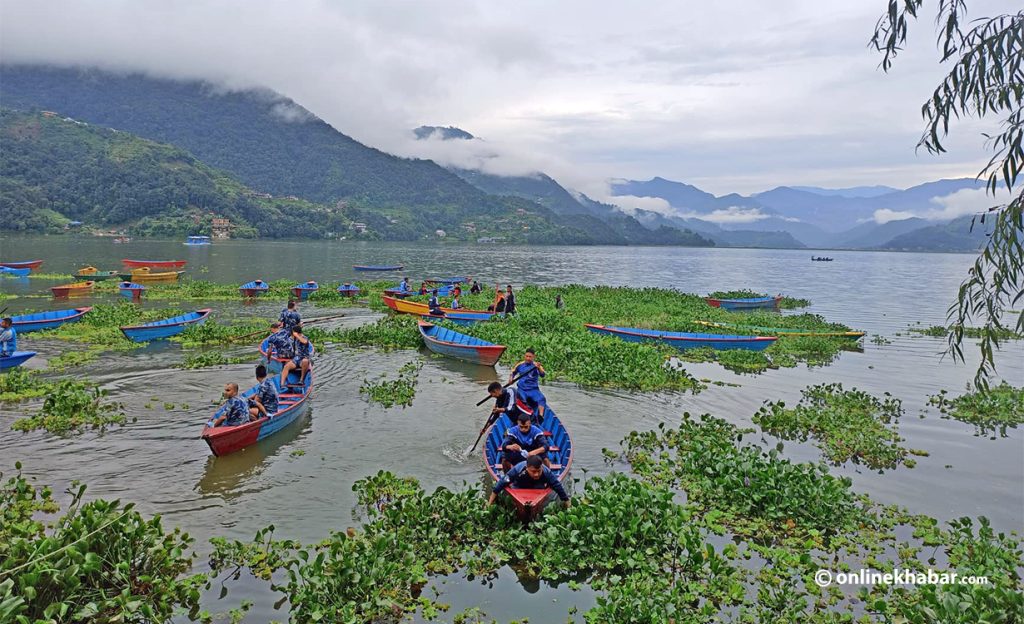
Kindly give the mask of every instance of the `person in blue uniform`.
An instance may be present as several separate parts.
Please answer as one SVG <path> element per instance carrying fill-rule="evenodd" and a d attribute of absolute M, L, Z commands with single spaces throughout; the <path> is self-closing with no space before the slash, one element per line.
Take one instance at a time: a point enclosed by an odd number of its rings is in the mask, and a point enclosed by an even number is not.
<path fill-rule="evenodd" d="M 301 323 L 301 316 L 297 309 L 296 302 L 292 300 L 288 302 L 288 303 L 286 308 L 282 310 L 279 320 L 284 328 L 290 330 Z"/>
<path fill-rule="evenodd" d="M 0 357 L 7 357 L 13 355 L 17 348 L 17 332 L 13 325 L 13 320 L 9 317 L 4 317 L 0 323 Z"/>
<path fill-rule="evenodd" d="M 299 385 L 304 384 L 305 378 L 311 367 L 311 363 L 312 345 L 308 338 L 304 336 L 301 324 L 292 329 L 292 343 L 293 355 L 292 359 L 283 366 L 279 385 L 282 389 L 286 387 L 286 382 L 290 371 L 297 369 L 301 370 Z"/>
<path fill-rule="evenodd" d="M 517 425 L 507 429 L 501 446 L 503 470 L 507 472 L 515 465 L 534 456 L 540 457 L 545 465 L 550 466 L 548 455 L 550 444 L 543 430 L 532 422 L 531 415 L 524 412 L 519 412 Z"/>
<path fill-rule="evenodd" d="M 291 359 L 293 356 L 292 333 L 290 329 L 284 329 L 281 322 L 276 322 L 271 325 L 272 333 L 269 339 L 269 344 L 268 355 L 272 354 L 275 357 L 283 359 Z"/>
<path fill-rule="evenodd" d="M 522 375 L 516 384 L 520 398 L 527 402 L 537 414 L 537 423 L 543 422 L 546 405 L 546 399 L 539 389 L 538 379 L 546 375 L 545 369 L 535 358 L 535 351 L 530 348 L 525 351 L 523 360 L 514 366 L 510 374 L 509 383 L 517 376 Z"/>
<path fill-rule="evenodd" d="M 520 414 L 527 414 L 532 420 L 533 412 L 532 408 L 528 404 L 518 397 L 514 388 L 505 388 L 498 382 L 492 382 L 488 387 L 488 392 L 490 396 L 496 399 L 495 405 L 492 409 L 492 416 L 503 414 L 507 416 L 512 426 L 516 426 L 519 418 Z"/>
<path fill-rule="evenodd" d="M 258 384 L 256 391 L 249 400 L 249 411 L 253 419 L 256 419 L 264 416 L 268 417 L 276 413 L 279 408 L 279 396 L 277 388 L 272 379 L 268 377 L 267 368 L 261 364 L 256 367 L 256 377 Z"/>
<path fill-rule="evenodd" d="M 568 507 L 571 503 L 568 494 L 559 480 L 549 468 L 545 466 L 539 456 L 531 456 L 530 458 L 517 464 L 500 479 L 496 483 L 488 500 L 486 506 L 492 506 L 500 493 L 505 489 L 509 487 L 525 489 L 536 489 L 551 488 Z"/>
<path fill-rule="evenodd" d="M 441 307 L 440 302 L 438 296 L 438 292 L 435 288 L 432 293 L 428 303 L 429 313 L 435 316 L 444 316 L 445 314 Z"/>
<path fill-rule="evenodd" d="M 411 291 L 411 286 L 409 282 L 409 277 L 404 277 L 400 282 L 398 290 L 405 292 Z"/>
<path fill-rule="evenodd" d="M 238 396 L 238 387 L 237 383 L 225 383 L 223 396 L 226 400 L 223 411 L 219 417 L 212 422 L 211 427 L 224 426 L 237 426 L 250 422 L 250 413 L 247 403 Z"/>

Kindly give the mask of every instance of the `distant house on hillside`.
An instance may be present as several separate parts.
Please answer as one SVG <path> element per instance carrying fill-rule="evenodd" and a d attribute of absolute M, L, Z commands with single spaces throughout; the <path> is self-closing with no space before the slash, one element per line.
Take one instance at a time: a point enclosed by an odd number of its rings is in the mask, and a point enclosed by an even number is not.
<path fill-rule="evenodd" d="M 217 239 L 226 239 L 230 238 L 230 223 L 229 219 L 223 218 L 213 218 L 211 224 L 212 238 Z"/>
<path fill-rule="evenodd" d="M 361 234 L 365 232 L 367 228 L 366 224 L 361 222 L 354 222 L 350 225 L 352 229 Z"/>
<path fill-rule="evenodd" d="M 436 229 L 435 233 L 437 237 L 442 238 L 446 237 L 446 234 L 445 230 L 441 229 Z"/>
<path fill-rule="evenodd" d="M 50 118 L 57 117 L 58 115 L 59 114 L 53 111 L 41 111 L 41 114 L 45 117 Z"/>
<path fill-rule="evenodd" d="M 474 222 L 467 222 L 462 225 L 463 229 L 467 231 L 468 232 L 474 232 L 476 231 L 476 227 Z"/>

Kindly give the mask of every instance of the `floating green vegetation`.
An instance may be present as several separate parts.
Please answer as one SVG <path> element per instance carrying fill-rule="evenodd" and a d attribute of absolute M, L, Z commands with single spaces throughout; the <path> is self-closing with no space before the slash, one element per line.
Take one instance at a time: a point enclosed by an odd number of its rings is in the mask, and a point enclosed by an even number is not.
<path fill-rule="evenodd" d="M 51 280 L 55 281 L 60 280 L 67 281 L 71 281 L 75 278 L 72 278 L 70 273 L 46 273 L 33 271 L 27 276 L 29 279 L 44 280 Z M 102 282 L 97 282 L 98 284 Z"/>
<path fill-rule="evenodd" d="M 185 331 L 178 335 L 170 338 L 170 340 L 181 343 L 184 347 L 191 347 L 237 343 L 241 343 L 245 340 L 256 342 L 260 341 L 270 333 L 270 320 L 250 319 L 231 324 L 223 324 L 213 320 L 208 320 L 201 325 L 194 324 L 187 327 Z"/>
<path fill-rule="evenodd" d="M 360 393 L 366 395 L 371 403 L 377 403 L 386 408 L 396 405 L 404 407 L 411 406 L 414 399 L 418 374 L 423 365 L 421 361 L 411 361 L 399 368 L 398 377 L 392 380 L 384 379 L 384 374 L 381 381 L 373 382 L 365 379 L 360 388 Z"/>
<path fill-rule="evenodd" d="M 734 299 L 757 298 L 764 298 L 773 296 L 766 293 L 760 293 L 748 290 L 737 290 L 733 291 L 718 291 L 708 294 L 707 297 L 718 299 Z M 792 309 L 810 306 L 811 304 L 810 300 L 785 296 L 782 296 L 778 306 L 783 309 Z"/>
<path fill-rule="evenodd" d="M 227 356 L 219 351 L 207 351 L 200 353 L 187 355 L 183 361 L 175 366 L 176 368 L 187 369 L 198 369 L 216 366 L 240 364 L 254 361 L 253 356 Z"/>
<path fill-rule="evenodd" d="M 950 334 L 950 329 L 944 326 L 936 326 L 926 327 L 910 327 L 907 331 L 933 337 L 946 337 Z M 994 330 L 994 336 L 1001 340 L 1019 340 L 1024 339 L 1024 335 L 1018 333 L 1008 328 L 1001 328 Z M 969 338 L 976 339 L 981 338 L 984 330 L 982 328 L 970 327 L 964 327 L 964 336 Z"/>
<path fill-rule="evenodd" d="M 892 341 L 880 335 L 874 335 L 871 340 L 872 343 L 880 346 L 892 344 Z"/>
<path fill-rule="evenodd" d="M 136 343 L 126 338 L 120 330 L 120 326 L 133 325 L 163 319 L 182 314 L 178 309 L 143 310 L 128 301 L 123 301 L 112 304 L 98 304 L 78 322 L 67 323 L 57 328 L 35 334 L 40 338 L 52 338 L 79 343 L 85 343 L 98 347 L 104 347 L 108 350 L 127 350 L 139 347 L 142 343 Z"/>
<path fill-rule="evenodd" d="M 36 371 L 30 371 L 20 367 L 9 370 L 0 376 L 0 403 L 20 401 L 45 395 L 53 385 L 42 379 Z"/>
<path fill-rule="evenodd" d="M 1024 423 L 1024 387 L 1014 387 L 1004 381 L 1000 385 L 990 388 L 986 391 L 968 388 L 968 392 L 958 397 L 950 399 L 946 390 L 941 390 L 939 394 L 929 397 L 929 404 L 936 406 L 944 417 L 975 425 L 978 435 L 985 435 L 998 431 L 1000 436 L 1006 437 L 1006 428 L 1015 428 L 1019 424 Z"/>
<path fill-rule="evenodd" d="M 0 594 L 0 622 L 168 622 L 174 614 L 187 610 L 194 619 L 202 616 L 199 610 L 200 589 L 206 584 L 205 574 L 188 575 L 195 555 L 186 554 L 193 540 L 177 529 L 165 533 L 158 515 L 148 520 L 134 510 L 133 505 L 103 500 L 84 501 L 85 486 L 76 485 L 63 512 L 48 487 L 36 487 L 20 474 L 21 464 L 15 464 L 18 473 L 0 484 Z M 43 516 L 62 512 L 50 523 Z"/>
<path fill-rule="evenodd" d="M 418 348 L 422 343 L 417 327 L 417 318 L 410 315 L 397 315 L 383 318 L 373 323 L 357 327 L 340 330 L 328 331 L 317 329 L 310 329 L 308 333 L 315 338 L 319 337 L 323 339 L 353 346 L 361 346 L 370 345 L 385 349 L 409 349 Z"/>
<path fill-rule="evenodd" d="M 48 371 L 61 372 L 69 368 L 80 366 L 97 360 L 105 348 L 100 346 L 89 346 L 84 348 L 66 351 L 48 361 Z"/>
<path fill-rule="evenodd" d="M 802 390 L 802 400 L 793 408 L 787 408 L 784 402 L 766 402 L 753 418 L 753 422 L 771 434 L 784 439 L 805 441 L 809 438 L 814 438 L 828 460 L 837 465 L 849 461 L 866 465 L 872 469 L 893 468 L 907 460 L 908 450 L 899 445 L 902 440 L 895 428 L 903 411 L 900 400 L 887 395 L 882 400 L 856 389 L 844 390 L 840 383 L 812 386 Z"/>
<path fill-rule="evenodd" d="M 143 299 L 180 302 L 191 301 L 209 302 L 216 301 L 241 301 L 243 298 L 239 290 L 240 284 L 225 284 L 199 279 L 194 279 L 185 274 L 176 282 L 145 284 L 146 290 Z M 342 296 L 336 292 L 337 283 L 321 284 L 320 290 L 310 296 L 309 301 L 318 305 L 326 305 L 330 307 L 344 307 L 362 305 L 357 299 Z M 290 290 L 297 282 L 290 280 L 277 280 L 268 283 L 269 289 L 258 298 L 284 301 L 294 298 Z M 378 302 L 380 291 L 393 285 L 394 282 L 355 282 L 365 293 L 376 292 Z M 112 294 L 118 292 L 118 280 L 108 280 L 95 283 L 94 292 Z M 66 275 L 62 279 L 68 279 Z"/>
<path fill-rule="evenodd" d="M 18 419 L 11 425 L 12 429 L 24 432 L 42 429 L 55 434 L 63 434 L 79 431 L 86 427 L 102 430 L 111 425 L 125 425 L 126 419 L 122 404 L 104 402 L 107 392 L 91 383 L 68 379 L 64 379 L 52 384 L 47 390 L 43 405 L 37 413 L 31 416 Z"/>

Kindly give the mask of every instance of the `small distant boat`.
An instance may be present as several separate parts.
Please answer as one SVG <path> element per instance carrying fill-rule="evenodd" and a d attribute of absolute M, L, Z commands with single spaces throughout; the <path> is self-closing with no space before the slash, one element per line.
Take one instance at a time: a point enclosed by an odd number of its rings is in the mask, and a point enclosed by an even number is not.
<path fill-rule="evenodd" d="M 0 370 L 7 370 L 15 368 L 22 365 L 27 360 L 35 356 L 38 352 L 28 351 L 15 351 L 13 354 L 7 357 L 0 357 Z"/>
<path fill-rule="evenodd" d="M 262 280 L 258 279 L 246 283 L 240 286 L 239 290 L 243 297 L 252 298 L 268 291 L 270 286 Z"/>
<path fill-rule="evenodd" d="M 64 297 L 79 296 L 91 294 L 94 286 L 94 281 L 86 281 L 52 287 L 51 290 L 55 297 Z"/>
<path fill-rule="evenodd" d="M 404 269 L 404 265 L 354 265 L 353 269 L 357 271 L 396 271 Z"/>
<path fill-rule="evenodd" d="M 419 324 L 419 330 L 428 349 L 437 353 L 472 363 L 487 366 L 493 366 L 500 358 L 506 349 L 505 345 L 498 345 L 421 320 Z"/>
<path fill-rule="evenodd" d="M 39 268 L 43 262 L 43 260 L 36 260 L 32 261 L 8 262 L 0 262 L 0 266 L 15 269 L 29 269 L 33 270 Z"/>
<path fill-rule="evenodd" d="M 187 261 L 181 260 L 141 260 L 123 259 L 121 263 L 130 268 L 141 268 L 145 267 L 152 268 L 175 269 L 183 268 L 187 263 Z"/>
<path fill-rule="evenodd" d="M 294 297 L 302 301 L 308 300 L 309 295 L 319 290 L 319 285 L 314 281 L 309 281 L 303 284 L 297 284 L 291 288 L 291 292 Z"/>
<path fill-rule="evenodd" d="M 349 283 L 346 283 L 339 286 L 336 291 L 343 296 L 351 297 L 355 297 L 361 292 L 360 288 L 356 286 Z"/>
<path fill-rule="evenodd" d="M 170 337 L 182 333 L 190 325 L 202 325 L 207 319 L 212 310 L 207 308 L 166 319 L 134 326 L 125 326 L 119 328 L 127 338 L 135 342 L 146 342 Z"/>
<path fill-rule="evenodd" d="M 782 295 L 774 297 L 764 297 L 733 299 L 726 299 L 706 298 L 707 303 L 713 307 L 718 307 L 727 310 L 773 309 L 778 309 Z"/>
<path fill-rule="evenodd" d="M 146 288 L 144 285 L 128 281 L 122 281 L 118 286 L 120 294 L 125 297 L 136 299 L 140 299 Z"/>
<path fill-rule="evenodd" d="M 77 322 L 87 313 L 91 311 L 93 307 L 81 307 L 79 308 L 42 312 L 17 316 L 12 317 L 13 326 L 19 334 L 56 328 L 67 323 Z"/>
<path fill-rule="evenodd" d="M 31 273 L 31 269 L 27 268 L 13 268 L 2 266 L 0 266 L 0 275 L 12 277 L 26 277 Z"/>
<path fill-rule="evenodd" d="M 202 246 L 211 245 L 211 238 L 208 236 L 188 236 L 186 241 L 182 244 L 189 246 Z"/>
<path fill-rule="evenodd" d="M 829 257 L 812 257 L 811 259 L 812 261 L 821 262 L 829 262 L 833 261 L 833 258 Z"/>
<path fill-rule="evenodd" d="M 430 313 L 428 304 L 424 303 L 409 301 L 383 295 L 382 299 L 386 306 L 399 313 L 410 314 L 420 316 Z M 456 310 L 441 307 L 446 314 L 451 312 L 466 313 L 474 313 L 487 315 L 492 318 L 495 314 L 484 310 L 462 309 Z"/>
<path fill-rule="evenodd" d="M 203 429 L 201 437 L 208 444 L 214 456 L 224 456 L 249 446 L 276 433 L 295 421 L 302 413 L 305 405 L 313 390 L 313 371 L 308 372 L 304 384 L 298 386 L 300 371 L 291 371 L 287 379 L 286 388 L 280 388 L 279 381 L 276 375 L 271 381 L 279 388 L 279 408 L 276 413 L 242 425 L 211 427 L 207 424 Z M 244 400 L 256 393 L 256 385 L 240 395 Z M 223 407 L 214 414 L 211 422 L 222 414 Z"/>
<path fill-rule="evenodd" d="M 491 313 L 469 312 L 455 310 L 450 312 L 446 312 L 443 317 L 426 313 L 420 315 L 422 319 L 429 321 L 438 320 L 445 320 L 458 325 L 467 326 L 481 322 L 485 322 L 493 319 L 495 315 Z"/>
<path fill-rule="evenodd" d="M 132 239 L 129 237 L 117 237 L 113 239 L 113 243 L 119 244 L 131 242 Z"/>
<path fill-rule="evenodd" d="M 185 271 L 173 271 L 155 272 L 149 267 L 134 268 L 128 273 L 119 273 L 118 275 L 121 280 L 142 283 L 176 282 Z"/>
<path fill-rule="evenodd" d="M 774 335 L 778 337 L 814 336 L 815 337 L 831 337 L 858 340 L 865 336 L 865 332 L 851 331 L 844 332 L 834 331 L 819 331 L 796 328 L 785 328 L 754 326 L 743 325 L 739 324 L 704 321 L 695 321 L 696 323 L 707 326 L 712 327 L 732 329 L 743 329 L 760 333 Z"/>
<path fill-rule="evenodd" d="M 94 281 L 102 281 L 117 277 L 119 272 L 115 271 L 100 271 L 95 267 L 91 266 L 87 266 L 80 269 L 72 275 L 73 278 L 86 279 Z"/>
<path fill-rule="evenodd" d="M 278 357 L 273 351 L 273 349 L 270 345 L 270 335 L 259 344 L 259 351 L 267 366 L 269 372 L 276 374 L 280 373 L 285 363 L 291 361 L 291 358 Z M 315 356 L 316 353 L 315 348 L 311 341 L 310 346 L 310 357 Z"/>
<path fill-rule="evenodd" d="M 446 278 L 438 278 L 423 280 L 429 285 L 454 285 L 463 283 L 469 280 L 465 277 L 448 277 Z"/>
<path fill-rule="evenodd" d="M 587 329 L 594 333 L 614 336 L 628 342 L 656 342 L 668 345 L 682 350 L 705 347 L 709 347 L 716 350 L 739 350 L 762 351 L 776 341 L 778 337 L 770 336 L 750 336 L 678 332 L 637 328 L 613 327 L 591 324 L 586 324 Z"/>
<path fill-rule="evenodd" d="M 545 417 L 540 426 L 548 437 L 551 444 L 548 453 L 548 457 L 552 464 L 549 468 L 564 485 L 570 472 L 573 458 L 573 446 L 569 433 L 550 406 L 546 406 Z M 505 492 L 509 495 L 517 511 L 519 518 L 525 521 L 533 520 L 541 513 L 548 502 L 554 498 L 554 492 L 551 488 L 534 489 L 506 488 Z M 496 481 L 503 476 L 501 447 L 507 430 L 512 424 L 507 417 L 499 417 L 486 434 L 483 455 L 486 468 L 491 477 Z"/>

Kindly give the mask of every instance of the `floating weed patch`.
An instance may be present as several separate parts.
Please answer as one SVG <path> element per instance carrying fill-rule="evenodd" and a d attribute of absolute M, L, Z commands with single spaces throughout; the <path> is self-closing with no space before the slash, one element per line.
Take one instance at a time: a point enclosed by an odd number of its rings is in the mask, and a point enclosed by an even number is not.
<path fill-rule="evenodd" d="M 908 331 L 914 333 L 934 337 L 947 337 L 950 332 L 949 328 L 942 326 L 931 326 L 929 327 L 909 327 Z M 1024 339 L 1024 335 L 1007 328 L 994 329 L 994 336 L 1000 340 L 1019 340 Z M 982 338 L 984 330 L 982 328 L 970 327 L 964 327 L 964 336 L 974 339 Z"/>
<path fill-rule="evenodd" d="M 374 346 L 385 349 L 409 349 L 418 348 L 422 342 L 417 327 L 417 318 L 410 315 L 398 315 L 383 318 L 373 323 L 358 327 L 340 330 L 317 330 L 322 332 L 324 339 L 352 346 Z"/>
<path fill-rule="evenodd" d="M 104 402 L 107 392 L 92 384 L 68 379 L 53 384 L 47 391 L 45 400 L 40 410 L 34 415 L 16 420 L 12 425 L 12 429 L 24 432 L 40 429 L 57 434 L 64 434 L 82 429 L 86 427 L 103 430 L 110 425 L 125 425 L 126 418 L 121 404 Z"/>
<path fill-rule="evenodd" d="M 199 354 L 191 354 L 186 356 L 183 362 L 179 363 L 174 367 L 184 369 L 198 369 L 216 366 L 239 364 L 249 362 L 253 360 L 253 356 L 227 356 L 219 351 L 207 351 Z"/>
<path fill-rule="evenodd" d="M 119 327 L 163 319 L 182 314 L 180 310 L 173 309 L 151 310 L 144 311 L 127 301 L 114 304 L 98 304 L 78 322 L 68 323 L 54 329 L 38 333 L 39 338 L 53 338 L 70 342 L 83 343 L 112 350 L 126 350 L 140 347 L 142 343 L 136 343 L 125 338 Z"/>
<path fill-rule="evenodd" d="M 104 347 L 90 346 L 80 350 L 66 351 L 48 361 L 48 371 L 63 372 L 68 368 L 79 366 L 92 362 L 98 359 L 101 353 L 105 350 Z"/>
<path fill-rule="evenodd" d="M 27 370 L 19 367 L 9 370 L 0 376 L 0 403 L 20 401 L 45 395 L 51 388 L 53 384 L 40 378 L 37 372 Z"/>
<path fill-rule="evenodd" d="M 208 320 L 201 325 L 191 324 L 180 334 L 169 339 L 180 343 L 185 347 L 229 344 L 242 341 L 242 339 L 250 339 L 254 342 L 260 341 L 270 333 L 270 322 L 257 320 L 245 321 L 230 325 Z"/>
<path fill-rule="evenodd" d="M 999 386 L 991 387 L 987 391 L 969 388 L 966 394 L 950 399 L 946 390 L 929 397 L 929 404 L 938 408 L 944 417 L 975 425 L 978 435 L 986 435 L 998 431 L 1000 436 L 1006 437 L 1006 428 L 1014 428 L 1019 424 L 1024 423 L 1024 387 L 1014 387 L 1003 381 Z"/>
<path fill-rule="evenodd" d="M 398 370 L 398 378 L 393 380 L 384 379 L 378 382 L 364 381 L 360 388 L 360 393 L 366 395 L 370 403 L 377 403 L 386 408 L 398 405 L 405 407 L 411 406 L 415 395 L 416 384 L 419 372 L 422 367 L 422 362 L 413 361 L 405 364 Z"/>
<path fill-rule="evenodd" d="M 908 450 L 900 446 L 901 438 L 895 428 L 903 411 L 900 401 L 890 396 L 880 399 L 856 389 L 844 390 L 841 384 L 828 384 L 809 387 L 802 391 L 802 400 L 793 408 L 787 408 L 784 402 L 766 402 L 753 418 L 753 422 L 771 434 L 784 439 L 805 441 L 810 438 L 815 439 L 827 459 L 836 465 L 849 461 L 866 465 L 872 469 L 893 468 L 902 462 L 907 463 Z"/>

